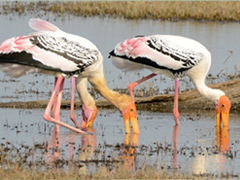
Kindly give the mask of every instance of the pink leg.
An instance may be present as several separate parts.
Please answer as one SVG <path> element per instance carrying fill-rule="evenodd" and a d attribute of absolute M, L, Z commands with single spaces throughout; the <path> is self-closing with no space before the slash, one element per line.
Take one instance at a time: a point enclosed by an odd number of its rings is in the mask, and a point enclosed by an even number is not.
<path fill-rule="evenodd" d="M 177 125 L 174 126 L 173 139 L 174 149 L 173 158 L 174 162 L 173 160 L 173 166 L 176 170 L 177 168 L 177 150 L 178 140 L 178 136 L 179 126 Z"/>
<path fill-rule="evenodd" d="M 133 90 L 135 86 L 151 78 L 157 75 L 158 74 L 153 73 L 143 78 L 128 85 L 128 89 L 133 102 L 134 102 L 134 99 Z"/>
<path fill-rule="evenodd" d="M 78 129 L 80 127 L 76 120 L 76 118 L 74 112 L 74 96 L 75 82 L 75 77 L 71 77 L 71 112 L 70 117 L 73 122 Z"/>
<path fill-rule="evenodd" d="M 55 119 L 50 116 L 50 112 L 52 107 L 58 90 L 64 78 L 65 77 L 60 76 L 57 80 L 56 85 L 54 89 L 53 93 L 50 99 L 44 114 L 44 119 L 50 122 L 60 125 L 76 132 L 82 133 L 86 133 L 85 132 L 79 129 L 73 127 L 67 124 Z"/>
<path fill-rule="evenodd" d="M 174 105 L 173 112 L 175 119 L 176 125 L 179 125 L 179 118 L 178 103 L 178 98 L 179 84 L 179 78 L 176 78 L 175 81 L 175 90 Z"/>
<path fill-rule="evenodd" d="M 54 99 L 52 111 L 53 115 L 55 115 L 56 108 L 57 102 L 57 94 L 56 92 Z M 55 77 L 54 88 L 56 85 L 56 83 L 58 79 L 58 77 Z"/>
<path fill-rule="evenodd" d="M 64 79 L 65 81 L 64 77 L 60 85 L 59 93 L 57 99 L 57 104 L 55 105 L 56 107 L 55 108 L 55 112 L 52 113 L 54 113 L 53 116 L 54 114 L 54 119 L 60 120 L 60 112 L 61 104 L 62 96 L 63 92 L 61 91 L 63 91 Z"/>

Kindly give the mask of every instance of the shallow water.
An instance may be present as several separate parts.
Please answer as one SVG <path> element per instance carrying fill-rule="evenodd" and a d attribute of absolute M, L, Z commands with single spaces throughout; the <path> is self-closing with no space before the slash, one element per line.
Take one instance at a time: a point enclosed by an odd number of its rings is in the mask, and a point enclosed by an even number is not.
<path fill-rule="evenodd" d="M 240 42 L 240 34 L 239 23 L 196 22 L 192 21 L 186 21 L 172 22 L 156 20 L 142 20 L 134 21 L 122 19 L 101 19 L 97 17 L 89 18 L 78 17 L 70 16 L 55 18 L 55 15 L 49 15 L 41 18 L 48 20 L 56 25 L 61 29 L 67 32 L 82 36 L 92 41 L 97 46 L 104 56 L 104 70 L 109 88 L 126 88 L 129 83 L 138 80 L 143 76 L 147 75 L 151 72 L 147 70 L 136 72 L 129 72 L 126 74 L 114 67 L 108 58 L 108 54 L 114 47 L 117 43 L 125 39 L 138 35 L 167 34 L 185 36 L 197 40 L 206 46 L 212 54 L 212 64 L 210 72 L 214 77 L 221 72 L 222 78 L 214 80 L 214 82 L 224 81 L 226 76 L 234 74 L 235 70 L 235 60 L 240 68 L 240 56 L 239 52 Z M 0 72 L 0 82 L 4 85 L 0 89 L 0 93 L 5 95 L 0 100 L 1 102 L 14 101 L 16 97 L 20 101 L 37 100 L 43 100 L 46 96 L 50 96 L 53 86 L 54 79 L 50 76 L 40 75 L 30 75 L 17 79 L 17 82 L 9 83 L 10 78 Z M 23 16 L 8 16 L 0 15 L 1 28 L 0 29 L 0 42 L 14 36 L 26 35 L 34 31 L 28 25 L 29 19 L 35 15 Z M 163 93 L 166 88 L 170 88 L 169 92 L 172 92 L 175 82 L 163 76 L 158 76 L 135 88 L 146 88 L 155 87 L 156 94 Z M 180 83 L 180 91 L 193 88 L 193 84 L 189 82 L 188 78 L 183 78 Z M 229 51 L 233 52 L 234 57 L 230 57 L 227 62 L 223 64 L 230 54 Z M 65 86 L 67 90 L 70 86 L 69 79 Z M 68 91 L 63 91 L 66 92 L 65 99 L 69 97 Z"/>
<path fill-rule="evenodd" d="M 140 135 L 125 135 L 123 121 L 118 111 L 99 109 L 99 114 L 94 123 L 93 129 L 88 129 L 88 131 L 94 134 L 83 135 L 72 132 L 65 128 L 60 128 L 60 134 L 54 132 L 54 125 L 44 121 L 42 117 L 44 109 L 33 109 L 29 110 L 19 109 L 0 109 L 2 125 L 0 127 L 0 142 L 2 146 L 13 147 L 24 154 L 23 149 L 27 147 L 27 152 L 39 146 L 43 146 L 46 150 L 40 153 L 36 151 L 28 160 L 36 162 L 39 160 L 46 162 L 53 161 L 59 159 L 70 160 L 81 163 L 83 167 L 79 169 L 87 173 L 93 171 L 102 166 L 107 166 L 107 159 L 112 166 L 123 163 L 134 170 L 141 168 L 145 162 L 147 166 L 156 166 L 170 173 L 180 173 L 209 174 L 216 175 L 229 173 L 235 176 L 240 176 L 240 154 L 239 129 L 240 125 L 239 116 L 232 114 L 229 130 L 222 129 L 221 133 L 216 132 L 214 113 L 194 114 L 185 113 L 181 114 L 179 127 L 174 127 L 174 120 L 172 114 L 164 113 L 157 113 L 142 111 L 138 112 L 140 131 Z M 69 118 L 69 110 L 61 110 L 61 121 L 73 124 Z M 80 119 L 80 114 L 78 114 L 78 119 Z"/>
<path fill-rule="evenodd" d="M 49 150 L 43 152 L 43 157 L 39 154 L 32 155 L 35 160 L 41 158 L 47 161 L 53 161 L 57 159 L 66 159 L 81 160 L 84 172 L 92 171 L 99 167 L 92 161 L 85 160 L 99 160 L 105 166 L 108 159 L 113 163 L 124 163 L 134 169 L 139 169 L 146 161 L 146 166 L 155 166 L 173 173 L 182 172 L 187 172 L 199 174 L 218 174 L 227 172 L 240 176 L 239 131 L 240 124 L 239 115 L 231 114 L 231 119 L 229 131 L 224 129 L 220 132 L 216 132 L 214 112 L 206 113 L 189 113 L 181 114 L 180 122 L 181 124 L 178 128 L 174 126 L 173 114 L 142 111 L 138 111 L 138 115 L 141 135 L 126 136 L 122 118 L 117 110 L 109 110 L 99 109 L 99 113 L 93 127 L 93 135 L 82 135 L 74 133 L 62 127 L 59 134 L 55 134 L 53 125 L 43 120 L 44 109 L 0 109 L 1 118 L 0 133 L 0 142 L 5 146 L 13 146 L 20 149 L 43 146 Z M 150 72 L 144 70 L 140 75 L 136 73 L 125 74 L 115 68 L 107 58 L 109 51 L 120 41 L 136 35 L 167 34 L 179 35 L 192 38 L 204 44 L 212 53 L 213 61 L 211 69 L 211 74 L 216 75 L 223 69 L 223 73 L 232 74 L 235 70 L 232 58 L 224 65 L 225 59 L 230 55 L 228 51 L 233 51 L 235 59 L 240 59 L 239 49 L 240 37 L 239 23 L 228 23 L 196 22 L 191 21 L 183 22 L 172 22 L 145 20 L 137 21 L 130 21 L 122 19 L 108 19 L 73 17 L 67 17 L 63 20 L 58 17 L 55 22 L 50 14 L 49 17 L 45 17 L 65 31 L 88 38 L 98 46 L 105 59 L 104 65 L 107 82 L 110 88 L 126 88 L 129 83 Z M 31 75 L 16 79 L 11 79 L 0 72 L 0 102 L 39 100 L 49 99 L 53 86 L 54 77 L 41 75 Z M 29 17 L 7 16 L 0 15 L 1 26 L 0 31 L 0 42 L 10 37 L 27 34 L 33 31 L 28 26 Z M 148 87 L 150 82 L 157 86 L 161 94 L 166 87 L 173 87 L 173 81 L 160 76 L 142 85 Z M 70 80 L 66 80 L 63 99 L 70 99 Z M 69 119 L 69 110 L 61 110 L 61 121 L 73 124 Z M 182 89 L 193 86 L 182 81 Z M 77 109 L 79 121 L 82 112 Z M 60 139 L 58 144 L 56 139 Z"/>

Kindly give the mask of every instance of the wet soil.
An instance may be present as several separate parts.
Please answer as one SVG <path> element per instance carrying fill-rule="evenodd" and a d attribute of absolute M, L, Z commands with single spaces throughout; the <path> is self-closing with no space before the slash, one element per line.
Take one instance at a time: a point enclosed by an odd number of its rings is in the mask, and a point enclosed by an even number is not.
<path fill-rule="evenodd" d="M 172 112 L 174 94 L 166 94 L 162 95 L 159 95 L 148 97 L 135 98 L 137 109 L 141 110 L 145 110 L 157 112 Z M 194 90 L 183 92 L 179 94 L 179 111 L 196 110 L 213 110 L 214 108 L 212 102 L 201 96 L 195 88 Z M 235 112 L 240 111 L 240 92 L 239 88 L 240 84 L 240 79 L 237 79 L 222 83 L 215 83 L 208 86 L 215 89 L 220 89 L 224 91 L 231 101 L 232 106 L 230 110 Z M 0 103 L 0 108 L 26 108 L 30 109 L 35 108 L 45 108 L 49 100 L 35 100 L 37 101 L 19 102 L 4 102 Z M 113 108 L 113 105 L 104 99 L 99 99 L 95 101 L 99 108 Z M 62 108 L 70 108 L 70 100 L 62 100 Z M 80 107 L 82 102 L 76 101 L 75 104 L 76 107 Z"/>

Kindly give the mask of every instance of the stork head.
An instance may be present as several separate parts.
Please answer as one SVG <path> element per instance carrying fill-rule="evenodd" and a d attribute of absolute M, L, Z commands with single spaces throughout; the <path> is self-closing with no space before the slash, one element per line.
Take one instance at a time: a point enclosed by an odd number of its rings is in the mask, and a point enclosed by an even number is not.
<path fill-rule="evenodd" d="M 86 108 L 86 107 L 83 103 L 82 110 L 82 117 L 81 124 L 81 128 L 88 128 L 92 127 L 92 125 L 96 117 L 98 111 L 96 106 L 95 105 L 93 109 L 90 109 Z"/>
<path fill-rule="evenodd" d="M 133 132 L 134 134 L 138 134 L 140 133 L 139 128 L 137 116 L 135 103 L 132 101 L 131 101 L 128 106 L 127 109 L 121 111 L 122 116 L 123 114 L 125 129 L 127 134 L 131 133 L 130 132 L 130 121 L 131 121 Z"/>
<path fill-rule="evenodd" d="M 223 123 L 223 127 L 228 127 L 229 125 L 229 112 L 231 107 L 231 103 L 229 99 L 226 95 L 223 95 L 219 98 L 218 103 L 217 105 L 216 103 L 216 126 L 221 126 L 221 123 Z"/>

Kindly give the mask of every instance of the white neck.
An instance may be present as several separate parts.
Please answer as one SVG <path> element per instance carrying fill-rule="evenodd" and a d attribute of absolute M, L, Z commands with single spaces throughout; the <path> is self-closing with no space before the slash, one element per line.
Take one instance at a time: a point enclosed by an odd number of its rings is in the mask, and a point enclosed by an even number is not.
<path fill-rule="evenodd" d="M 218 89 L 213 89 L 207 86 L 206 85 L 204 81 L 204 79 L 197 79 L 193 80 L 193 82 L 195 85 L 200 94 L 210 100 L 216 105 L 218 104 L 218 102 L 219 98 L 223 95 L 224 95 L 226 94 L 222 91 Z"/>
<path fill-rule="evenodd" d="M 76 85 L 77 91 L 81 100 L 81 101 L 85 106 L 85 107 L 89 109 L 93 109 L 95 105 L 95 102 L 92 96 L 89 94 L 88 89 L 87 82 L 87 78 L 76 78 Z"/>

